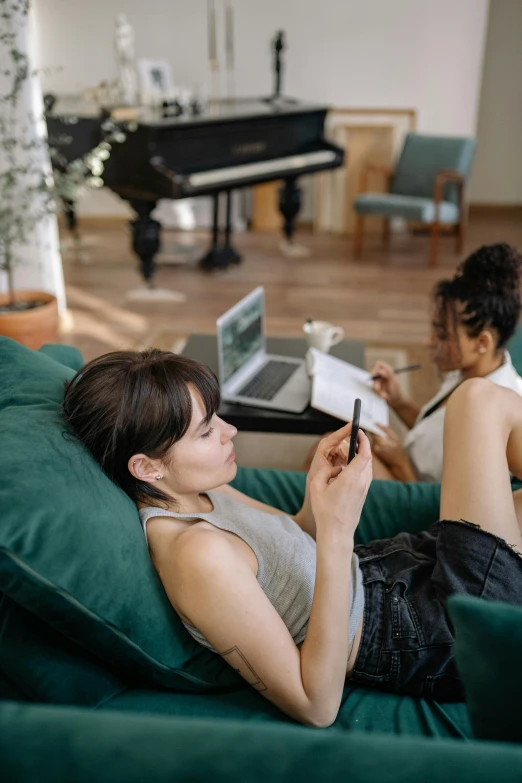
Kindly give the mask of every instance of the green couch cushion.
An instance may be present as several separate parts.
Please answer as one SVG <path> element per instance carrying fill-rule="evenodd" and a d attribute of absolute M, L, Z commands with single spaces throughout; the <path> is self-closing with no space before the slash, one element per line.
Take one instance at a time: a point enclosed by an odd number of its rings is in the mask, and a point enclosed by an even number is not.
<path fill-rule="evenodd" d="M 7 338 L 0 338 L 0 506 L 3 515 L 0 530 L 0 592 L 78 645 L 127 676 L 152 685 L 182 690 L 246 687 L 238 675 L 219 658 L 193 641 L 170 605 L 150 559 L 134 503 L 108 479 L 83 448 L 66 434 L 59 413 L 64 381 L 72 377 L 73 371 L 41 352 L 35 352 Z"/>
<path fill-rule="evenodd" d="M 39 352 L 51 358 L 69 368 L 77 371 L 83 367 L 84 361 L 82 354 L 78 349 L 72 346 L 59 344 L 44 344 L 39 350 Z"/>
<path fill-rule="evenodd" d="M 465 687 L 466 697 L 472 728 L 476 737 L 484 739 L 517 742 L 522 742 L 522 609 L 516 606 L 464 596 L 453 596 L 448 603 L 448 610 L 455 628 L 455 653 L 457 665 Z"/>
<path fill-rule="evenodd" d="M 440 497 L 440 486 L 435 484 L 376 481 L 372 482 L 355 536 L 355 544 L 365 544 L 372 540 L 392 537 L 402 531 L 414 533 L 425 529 L 438 520 Z M 239 470 L 232 484 L 235 488 L 256 499 L 282 509 L 290 514 L 295 514 L 300 508 L 304 499 L 306 476 L 303 472 L 245 468 Z"/>
<path fill-rule="evenodd" d="M 440 704 L 435 702 L 373 690 L 358 686 L 347 686 L 344 691 L 339 714 L 331 729 L 348 732 L 384 733 L 406 736 L 464 739 L 472 736 L 466 705 L 462 703 Z M 128 711 L 169 715 L 177 717 L 252 721 L 266 723 L 275 721 L 293 724 L 292 720 L 285 715 L 253 689 L 225 693 L 205 694 L 190 694 L 130 688 L 100 704 L 102 711 Z"/>
<path fill-rule="evenodd" d="M 424 739 L 327 731 L 291 726 L 262 726 L 244 721 L 191 720 L 161 716 L 99 713 L 63 707 L 32 706 L 0 703 L 0 779 L 7 781 L 98 783 L 165 783 L 175 781 L 210 780 L 214 783 L 248 782 L 253 783 L 302 783 L 307 780 L 327 783 L 408 783 L 520 783 L 522 769 L 522 747 L 487 743 Z"/>
<path fill-rule="evenodd" d="M 4 594 L 0 599 L 0 696 L 2 692 L 1 679 L 5 681 L 4 686 L 9 685 L 29 701 L 90 707 L 99 707 L 106 701 L 126 690 L 129 684 L 104 661 L 98 660 L 81 647 L 26 610 Z"/>

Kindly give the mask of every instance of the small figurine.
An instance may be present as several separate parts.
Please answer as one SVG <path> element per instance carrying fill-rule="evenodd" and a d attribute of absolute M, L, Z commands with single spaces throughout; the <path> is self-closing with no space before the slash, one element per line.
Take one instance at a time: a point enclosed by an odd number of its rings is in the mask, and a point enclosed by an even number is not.
<path fill-rule="evenodd" d="M 275 82 L 273 98 L 277 99 L 281 96 L 282 88 L 282 53 L 285 48 L 285 35 L 284 31 L 278 31 L 272 43 L 272 47 L 274 54 L 274 70 Z"/>

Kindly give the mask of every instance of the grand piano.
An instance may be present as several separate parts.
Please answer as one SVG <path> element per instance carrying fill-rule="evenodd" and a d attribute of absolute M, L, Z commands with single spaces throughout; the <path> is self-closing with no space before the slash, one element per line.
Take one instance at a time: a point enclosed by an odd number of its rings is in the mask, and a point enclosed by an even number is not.
<path fill-rule="evenodd" d="M 200 262 L 205 269 L 224 268 L 241 261 L 231 242 L 231 194 L 233 190 L 269 181 L 283 180 L 279 193 L 279 207 L 284 219 L 282 231 L 291 244 L 301 200 L 298 176 L 340 167 L 343 162 L 344 151 L 324 138 L 324 127 L 327 108 L 281 98 L 256 100 L 244 99 L 211 102 L 207 110 L 196 115 L 164 116 L 161 108 L 141 109 L 133 130 L 127 133 L 125 143 L 113 145 L 102 175 L 104 185 L 129 202 L 137 217 L 130 222 L 134 252 L 139 256 L 141 273 L 147 283 L 152 284 L 155 269 L 154 258 L 160 247 L 160 224 L 150 216 L 159 199 L 176 199 L 200 196 L 213 196 L 213 229 L 210 249 Z M 46 112 L 49 141 L 64 161 L 69 162 L 82 157 L 99 144 L 103 137 L 102 125 L 107 116 L 69 105 L 60 100 Z M 219 221 L 219 193 L 226 193 L 226 214 L 223 230 Z M 68 217 L 71 224 L 75 221 L 74 204 L 68 203 Z"/>

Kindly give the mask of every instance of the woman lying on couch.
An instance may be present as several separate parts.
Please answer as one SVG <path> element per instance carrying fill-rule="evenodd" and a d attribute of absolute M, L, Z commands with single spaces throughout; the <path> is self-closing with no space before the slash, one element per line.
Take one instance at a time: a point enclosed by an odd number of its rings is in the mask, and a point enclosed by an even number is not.
<path fill-rule="evenodd" d="M 237 473 L 232 440 L 237 431 L 218 417 L 219 393 L 216 377 L 205 367 L 186 358 L 157 350 L 141 352 L 115 352 L 93 360 L 74 377 L 66 391 L 63 408 L 68 423 L 106 472 L 137 503 L 152 559 L 171 603 L 193 638 L 221 656 L 255 688 L 294 720 L 314 726 L 328 726 L 336 719 L 346 679 L 377 688 L 445 700 L 462 698 L 462 688 L 452 653 L 452 632 L 444 607 L 445 598 L 456 591 L 522 605 L 522 537 L 510 483 L 509 469 L 522 476 L 522 397 L 481 378 L 463 382 L 448 401 L 445 424 L 445 449 L 440 520 L 426 531 L 354 547 L 354 536 L 372 477 L 372 459 L 368 439 L 360 432 L 357 457 L 346 466 L 348 425 L 322 440 L 309 471 L 304 505 L 295 518 L 262 504 L 227 486 Z"/>

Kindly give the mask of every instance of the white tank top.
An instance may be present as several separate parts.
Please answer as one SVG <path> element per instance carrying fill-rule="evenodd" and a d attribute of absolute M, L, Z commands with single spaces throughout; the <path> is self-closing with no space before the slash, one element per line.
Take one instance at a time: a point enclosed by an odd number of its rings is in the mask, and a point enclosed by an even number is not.
<path fill-rule="evenodd" d="M 185 514 L 168 511 L 158 507 L 147 506 L 138 511 L 145 534 L 147 522 L 152 517 L 172 517 L 189 521 L 204 520 L 218 528 L 236 534 L 252 548 L 258 561 L 257 581 L 287 627 L 297 646 L 305 640 L 314 592 L 316 561 L 316 544 L 312 537 L 302 530 L 292 518 L 283 513 L 276 515 L 254 508 L 222 492 L 208 490 L 207 494 L 213 506 L 213 511 L 195 514 Z M 353 641 L 362 618 L 364 607 L 364 593 L 358 557 L 355 552 L 346 567 L 351 569 L 351 606 L 349 626 L 349 644 Z M 199 630 L 181 620 L 194 639 L 212 651 L 217 652 Z"/>

